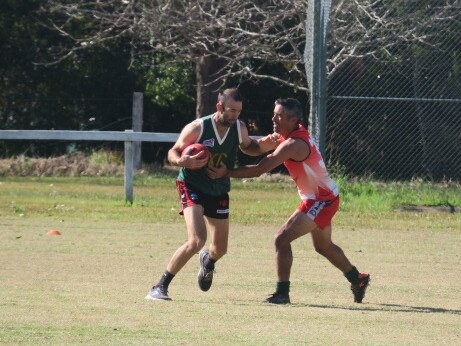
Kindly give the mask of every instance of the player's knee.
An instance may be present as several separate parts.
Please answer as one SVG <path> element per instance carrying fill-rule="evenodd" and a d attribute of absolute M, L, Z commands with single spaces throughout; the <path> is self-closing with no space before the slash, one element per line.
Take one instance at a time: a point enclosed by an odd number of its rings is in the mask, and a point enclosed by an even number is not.
<path fill-rule="evenodd" d="M 214 249 L 215 255 L 216 253 L 215 257 L 220 258 L 227 254 L 227 247 L 217 247 Z"/>
<path fill-rule="evenodd" d="M 205 245 L 206 244 L 206 240 L 205 239 L 195 238 L 189 241 L 189 245 L 191 249 L 193 252 L 197 252 L 201 250 Z"/>
<path fill-rule="evenodd" d="M 317 243 L 313 245 L 316 252 L 326 257 L 335 252 L 338 251 L 339 248 L 335 245 L 333 243 L 329 243 L 325 244 L 321 243 L 319 244 Z"/>
<path fill-rule="evenodd" d="M 327 254 L 328 250 L 324 245 L 318 244 L 314 244 L 314 247 L 315 251 L 321 255 L 325 256 Z"/>
<path fill-rule="evenodd" d="M 288 242 L 283 232 L 279 232 L 275 235 L 274 240 L 274 242 L 276 249 L 282 248 L 283 247 L 289 245 L 289 240 Z"/>

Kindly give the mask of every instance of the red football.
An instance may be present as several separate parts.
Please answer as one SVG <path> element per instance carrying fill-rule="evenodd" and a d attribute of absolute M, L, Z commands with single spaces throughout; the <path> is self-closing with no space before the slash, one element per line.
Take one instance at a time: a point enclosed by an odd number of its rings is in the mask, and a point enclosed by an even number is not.
<path fill-rule="evenodd" d="M 187 154 L 191 156 L 201 153 L 198 157 L 199 159 L 203 159 L 205 158 L 209 159 L 210 155 L 210 153 L 207 147 L 200 143 L 194 143 L 185 147 L 182 151 L 181 156 L 184 155 L 187 150 L 192 147 L 192 150 Z"/>

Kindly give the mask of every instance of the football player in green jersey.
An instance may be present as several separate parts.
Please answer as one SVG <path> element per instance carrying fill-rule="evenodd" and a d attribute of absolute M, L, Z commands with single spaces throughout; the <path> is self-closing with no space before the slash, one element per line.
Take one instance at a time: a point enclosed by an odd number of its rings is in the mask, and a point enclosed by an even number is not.
<path fill-rule="evenodd" d="M 249 137 L 248 130 L 245 124 L 239 118 L 242 108 L 242 98 L 237 89 L 232 88 L 223 90 L 219 95 L 215 113 L 197 119 L 186 125 L 182 130 L 176 142 L 168 153 L 168 160 L 171 165 L 180 167 L 177 182 L 177 187 L 181 204 L 181 213 L 184 217 L 187 233 L 187 241 L 174 252 L 159 282 L 152 287 L 147 294 L 146 299 L 155 300 L 172 300 L 168 295 L 168 287 L 173 278 L 188 261 L 199 251 L 200 270 L 198 276 L 198 284 L 202 291 L 208 291 L 211 286 L 215 264 L 227 252 L 229 229 L 229 203 L 230 179 L 226 177 L 214 180 L 207 176 L 207 167 L 218 167 L 223 163 L 228 167 L 234 167 L 238 148 L 247 154 L 254 155 L 262 154 L 272 147 L 275 139 L 270 135 L 256 140 Z M 183 155 L 183 150 L 192 143 L 202 143 L 210 153 L 210 158 L 201 158 L 201 154 L 190 155 L 190 151 L 186 150 Z M 208 248 L 201 250 L 205 245 L 207 240 L 207 223 L 211 237 L 211 242 Z"/>

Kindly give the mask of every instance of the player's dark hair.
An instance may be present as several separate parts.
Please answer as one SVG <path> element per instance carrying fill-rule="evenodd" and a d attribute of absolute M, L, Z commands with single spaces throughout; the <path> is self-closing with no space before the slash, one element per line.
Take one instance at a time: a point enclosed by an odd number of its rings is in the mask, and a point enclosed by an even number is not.
<path fill-rule="evenodd" d="M 283 108 L 288 118 L 296 117 L 297 118 L 299 122 L 301 122 L 303 118 L 303 112 L 301 104 L 297 99 L 291 98 L 280 98 L 275 101 L 275 105 L 281 105 Z"/>
<path fill-rule="evenodd" d="M 227 100 L 231 99 L 238 102 L 242 102 L 244 100 L 243 99 L 239 91 L 235 88 L 227 88 L 229 89 L 225 89 L 219 93 L 218 98 L 218 102 L 220 102 L 224 107 Z"/>

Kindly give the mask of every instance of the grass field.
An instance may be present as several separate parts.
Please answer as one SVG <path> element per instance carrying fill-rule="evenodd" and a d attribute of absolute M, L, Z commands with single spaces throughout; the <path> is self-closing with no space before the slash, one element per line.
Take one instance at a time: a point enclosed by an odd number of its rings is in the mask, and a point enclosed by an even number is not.
<path fill-rule="evenodd" d="M 362 193 L 346 194 L 344 204 L 334 221 L 334 239 L 358 268 L 371 273 L 372 281 L 363 304 L 354 304 L 346 279 L 312 248 L 309 237 L 293 242 L 294 257 L 290 306 L 269 306 L 260 302 L 275 288 L 273 234 L 297 205 L 298 199 L 292 185 L 286 182 L 235 182 L 231 197 L 231 231 L 229 253 L 217 265 L 213 287 L 206 293 L 200 291 L 195 278 L 199 267 L 197 256 L 178 274 L 170 287 L 171 302 L 152 302 L 144 299 L 147 290 L 159 277 L 174 250 L 185 240 L 184 222 L 179 215 L 173 176 L 144 178 L 135 185 L 135 204 L 129 206 L 123 202 L 123 181 L 119 179 L 77 178 L 0 178 L 0 344 L 58 344 L 265 345 L 333 344 L 408 345 L 461 344 L 461 214 L 396 212 L 380 190 L 369 193 L 369 205 L 378 204 L 379 199 L 389 207 L 369 207 Z M 46 236 L 49 229 L 60 229 L 62 236 Z"/>

